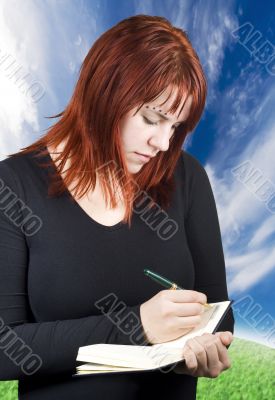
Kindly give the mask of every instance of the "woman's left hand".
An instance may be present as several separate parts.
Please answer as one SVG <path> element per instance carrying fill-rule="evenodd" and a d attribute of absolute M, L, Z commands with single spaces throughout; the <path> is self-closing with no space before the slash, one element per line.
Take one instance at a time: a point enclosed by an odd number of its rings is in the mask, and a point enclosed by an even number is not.
<path fill-rule="evenodd" d="M 219 332 L 212 334 L 207 333 L 188 340 L 183 349 L 184 361 L 178 364 L 173 371 L 178 374 L 187 374 L 196 377 L 204 377 L 215 378 L 224 370 L 228 369 L 231 365 L 226 347 L 233 341 L 233 335 L 229 330 L 224 332 Z"/>

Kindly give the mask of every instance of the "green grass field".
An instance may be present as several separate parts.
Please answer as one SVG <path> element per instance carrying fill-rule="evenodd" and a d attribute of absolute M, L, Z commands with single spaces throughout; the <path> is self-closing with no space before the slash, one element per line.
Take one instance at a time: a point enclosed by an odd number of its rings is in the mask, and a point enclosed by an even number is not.
<path fill-rule="evenodd" d="M 229 349 L 229 352 L 232 365 L 229 370 L 223 372 L 219 377 L 214 379 L 204 378 L 200 378 L 198 386 L 197 400 L 275 400 L 275 350 L 259 344 L 241 339 L 235 338 Z M 17 381 L 7 381 L 5 382 L 0 382 L 0 400 L 18 400 L 17 390 Z"/>
<path fill-rule="evenodd" d="M 225 371 L 218 377 L 214 379 L 204 378 L 199 379 L 197 398 L 199 400 L 275 400 L 275 350 L 251 341 L 247 341 L 242 339 L 235 338 L 229 349 L 229 356 L 232 364 L 230 369 Z"/>

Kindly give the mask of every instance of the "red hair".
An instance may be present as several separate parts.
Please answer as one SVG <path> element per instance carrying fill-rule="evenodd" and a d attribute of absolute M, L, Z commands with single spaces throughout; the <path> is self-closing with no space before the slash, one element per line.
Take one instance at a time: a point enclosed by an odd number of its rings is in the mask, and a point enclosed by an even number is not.
<path fill-rule="evenodd" d="M 48 195 L 53 196 L 61 195 L 73 181 L 77 179 L 75 196 L 83 197 L 90 188 L 94 189 L 96 181 L 96 172 L 100 167 L 100 174 L 105 201 L 109 197 L 112 207 L 117 206 L 113 183 L 118 183 L 126 205 L 125 215 L 123 221 L 130 225 L 134 204 L 140 194 L 146 193 L 151 199 L 149 207 L 156 203 L 164 209 L 169 206 L 174 185 L 173 173 L 187 134 L 193 130 L 199 121 L 205 105 L 207 86 L 205 76 L 198 57 L 185 31 L 175 27 L 164 17 L 144 15 L 135 15 L 121 21 L 105 32 L 96 40 L 83 61 L 73 95 L 64 111 L 48 118 L 60 118 L 42 137 L 19 152 L 7 156 L 33 152 L 43 155 L 47 153 L 45 146 L 57 146 L 65 140 L 66 144 L 56 161 L 60 163 L 56 168 L 49 186 Z M 154 100 L 170 85 L 176 88 L 177 94 L 173 103 L 167 112 L 175 113 L 184 98 L 192 95 L 191 109 L 187 120 L 176 128 L 167 151 L 159 153 L 141 168 L 137 174 L 133 175 L 129 173 L 120 139 L 119 123 L 123 116 L 131 110 Z M 69 156 L 71 164 L 63 181 L 60 174 Z M 123 172 L 118 180 L 118 169 Z M 43 167 L 51 165 L 43 163 Z"/>

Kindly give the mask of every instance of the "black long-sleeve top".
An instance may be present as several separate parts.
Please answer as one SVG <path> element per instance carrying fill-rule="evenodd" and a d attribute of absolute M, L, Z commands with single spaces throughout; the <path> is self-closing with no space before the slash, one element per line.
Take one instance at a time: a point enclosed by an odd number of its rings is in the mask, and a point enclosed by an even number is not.
<path fill-rule="evenodd" d="M 67 190 L 61 197 L 51 198 L 47 196 L 49 174 L 54 165 L 49 154 L 41 157 L 41 161 L 52 161 L 51 169 L 42 168 L 38 159 L 31 154 L 22 154 L 0 161 L 0 372 L 0 380 L 19 380 L 18 391 L 20 400 L 100 399 L 127 400 L 143 399 L 153 395 L 161 399 L 194 399 L 197 381 L 194 377 L 156 370 L 147 372 L 72 377 L 76 372 L 76 358 L 79 347 L 99 343 L 146 345 L 140 318 L 140 305 L 163 289 L 155 282 L 144 276 L 143 269 L 148 268 L 169 278 L 185 288 L 201 291 L 207 295 L 208 302 L 228 300 L 223 250 L 218 217 L 214 197 L 206 171 L 194 156 L 182 150 L 175 172 L 176 187 L 171 204 L 162 219 L 149 217 L 134 211 L 131 229 L 121 222 L 111 226 L 105 226 L 94 220 L 86 213 Z M 233 330 L 234 319 L 231 309 L 218 330 Z M 106 300 L 113 318 L 107 317 L 99 306 Z M 167 232 L 161 226 L 167 217 L 172 221 Z M 122 330 L 117 321 L 122 321 L 127 322 Z M 110 303 L 110 293 L 116 300 Z M 137 326 L 136 334 L 130 335 L 135 330 L 133 326 Z"/>

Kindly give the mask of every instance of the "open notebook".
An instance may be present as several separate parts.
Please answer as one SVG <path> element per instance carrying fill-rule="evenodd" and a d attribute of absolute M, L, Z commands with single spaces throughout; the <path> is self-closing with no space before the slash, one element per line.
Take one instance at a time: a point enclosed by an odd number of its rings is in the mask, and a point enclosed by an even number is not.
<path fill-rule="evenodd" d="M 190 331 L 185 335 L 172 341 L 147 346 L 131 345 L 104 344 L 97 344 L 80 347 L 78 353 L 76 361 L 85 362 L 76 368 L 76 374 L 71 375 L 74 377 L 82 375 L 114 373 L 122 372 L 141 371 L 160 369 L 167 372 L 167 367 L 172 368 L 179 362 L 183 360 L 182 350 L 186 341 L 192 337 L 201 335 L 204 333 L 212 333 L 216 332 L 222 320 L 229 309 L 232 301 L 222 301 L 224 302 L 210 303 L 212 307 L 204 311 L 202 322 L 195 328 Z"/>

